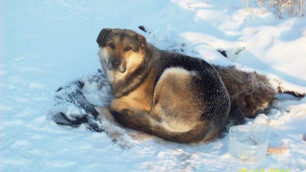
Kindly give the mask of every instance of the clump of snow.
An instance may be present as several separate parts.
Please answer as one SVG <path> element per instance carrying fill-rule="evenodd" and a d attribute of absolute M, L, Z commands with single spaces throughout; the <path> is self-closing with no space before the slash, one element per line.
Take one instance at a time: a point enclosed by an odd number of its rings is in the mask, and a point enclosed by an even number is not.
<path fill-rule="evenodd" d="M 254 120 L 254 123 L 258 125 L 268 125 L 269 121 L 269 117 L 265 114 L 261 113 L 262 114 L 258 114 Z"/>
<path fill-rule="evenodd" d="M 269 134 L 268 130 L 265 127 L 257 125 L 240 125 L 236 126 L 232 126 L 229 131 L 229 137 L 228 150 L 232 156 L 233 156 L 247 163 L 254 163 L 261 160 L 266 154 L 268 146 Z"/>
<path fill-rule="evenodd" d="M 224 1 L 176 0 L 170 1 L 154 0 L 138 1 L 134 0 L 128 1 L 121 0 L 113 1 L 50 0 L 42 1 L 36 0 L 10 1 L 1 1 L 0 30 L 1 36 L 0 93 L 0 171 L 140 171 L 239 171 L 239 169 L 281 169 L 298 172 L 306 170 L 306 146 L 303 137 L 306 132 L 306 100 L 281 95 L 267 114 L 259 115 L 256 120 L 250 119 L 249 123 L 265 123 L 270 129 L 269 146 L 287 145 L 288 149 L 284 154 L 268 155 L 261 161 L 254 164 L 247 164 L 231 156 L 227 150 L 228 136 L 209 143 L 185 145 L 173 143 L 104 122 L 103 126 L 108 127 L 111 135 L 119 135 L 116 143 L 106 132 L 98 133 L 88 130 L 83 124 L 79 128 L 63 127 L 57 125 L 47 117 L 58 87 L 80 78 L 93 74 L 100 66 L 97 55 L 98 47 L 95 41 L 98 34 L 102 28 L 123 28 L 132 29 L 146 36 L 147 40 L 162 49 L 168 49 L 203 58 L 211 63 L 225 66 L 234 65 L 243 70 L 254 70 L 267 75 L 277 76 L 289 88 L 304 91 L 306 86 L 305 64 L 306 44 L 306 16 L 281 19 L 262 7 L 250 6 L 248 12 L 240 1 Z M 87 99 L 94 103 L 98 104 L 107 99 L 103 94 L 96 94 L 93 88 L 85 88 Z M 228 59 L 217 51 L 222 50 L 228 52 Z M 138 29 L 141 24 L 149 32 L 145 33 Z"/>

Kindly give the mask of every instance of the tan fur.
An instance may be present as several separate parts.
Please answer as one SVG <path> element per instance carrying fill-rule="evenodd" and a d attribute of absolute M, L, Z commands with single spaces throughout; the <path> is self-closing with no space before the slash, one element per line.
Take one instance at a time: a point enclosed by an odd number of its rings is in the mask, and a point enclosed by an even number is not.
<path fill-rule="evenodd" d="M 144 54 L 142 52 L 138 53 L 133 52 L 129 52 L 124 56 L 126 56 L 127 66 L 128 71 L 127 72 L 131 73 L 135 71 L 142 63 L 143 62 L 143 58 Z"/>
<path fill-rule="evenodd" d="M 147 75 L 149 75 L 134 91 L 127 95 L 120 97 L 116 98 L 112 101 L 111 108 L 117 111 L 120 111 L 124 109 L 131 109 L 134 111 L 143 111 L 150 112 L 152 107 L 153 95 L 153 86 L 154 84 L 152 79 L 150 79 L 154 73 L 152 72 Z M 136 64 L 139 63 L 135 59 Z M 136 58 L 140 58 L 142 57 L 138 57 Z"/>
<path fill-rule="evenodd" d="M 191 73 L 181 68 L 169 68 L 164 71 L 157 84 L 154 92 L 153 107 L 151 114 L 155 119 L 161 119 L 166 123 L 162 123 L 168 130 L 178 132 L 185 132 L 190 130 L 198 124 L 198 119 L 192 116 L 198 117 L 202 112 L 203 106 L 201 102 L 195 94 L 198 94 L 193 90 L 195 89 L 192 82 L 191 77 Z M 156 99 L 158 101 L 156 104 Z"/>

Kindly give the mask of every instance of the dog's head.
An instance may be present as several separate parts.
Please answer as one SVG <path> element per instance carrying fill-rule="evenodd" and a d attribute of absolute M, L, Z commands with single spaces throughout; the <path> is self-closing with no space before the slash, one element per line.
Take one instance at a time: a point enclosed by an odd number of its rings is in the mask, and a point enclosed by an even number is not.
<path fill-rule="evenodd" d="M 103 69 L 109 71 L 112 75 L 130 73 L 136 70 L 140 66 L 142 65 L 145 59 L 146 53 L 148 46 L 145 37 L 135 32 L 130 30 L 114 29 L 103 29 L 98 36 L 97 41 L 100 48 L 99 52 L 100 60 L 101 64 L 102 62 Z"/>

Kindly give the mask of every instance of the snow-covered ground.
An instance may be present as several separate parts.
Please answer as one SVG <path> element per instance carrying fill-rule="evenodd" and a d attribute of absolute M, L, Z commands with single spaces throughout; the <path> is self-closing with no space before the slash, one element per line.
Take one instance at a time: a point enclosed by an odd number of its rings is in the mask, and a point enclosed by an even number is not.
<path fill-rule="evenodd" d="M 252 2 L 248 12 L 241 1 L 175 0 L 170 1 L 160 0 L 117 0 L 111 1 L 93 0 L 89 1 L 81 0 L 1 0 L 0 5 L 0 145 L 0 171 L 150 171 L 229 171 L 283 169 L 291 172 L 306 171 L 306 142 L 302 140 L 306 132 L 306 98 L 298 99 L 288 96 L 280 96 L 280 101 L 275 102 L 274 107 L 267 115 L 263 114 L 248 123 L 260 123 L 271 128 L 270 146 L 287 145 L 288 149 L 285 153 L 277 155 L 268 155 L 256 164 L 249 164 L 234 158 L 227 152 L 228 136 L 210 143 L 186 145 L 167 142 L 156 138 L 143 135 L 135 137 L 126 136 L 122 144 L 115 143 L 104 133 L 92 132 L 84 126 L 74 128 L 58 126 L 47 117 L 53 104 L 56 89 L 76 79 L 94 74 L 100 66 L 97 56 L 98 47 L 95 39 L 102 28 L 126 28 L 135 30 L 145 35 L 148 41 L 163 49 L 169 49 L 200 57 L 214 64 L 225 65 L 233 64 L 244 70 L 255 70 L 264 74 L 280 78 L 293 88 L 306 92 L 306 17 L 297 17 L 280 19 L 266 9 L 260 7 Z M 224 58 L 217 50 L 227 50 L 229 58 Z M 149 31 L 145 33 L 137 28 L 142 24 Z M 132 133 L 134 132 L 114 127 L 122 132 Z"/>

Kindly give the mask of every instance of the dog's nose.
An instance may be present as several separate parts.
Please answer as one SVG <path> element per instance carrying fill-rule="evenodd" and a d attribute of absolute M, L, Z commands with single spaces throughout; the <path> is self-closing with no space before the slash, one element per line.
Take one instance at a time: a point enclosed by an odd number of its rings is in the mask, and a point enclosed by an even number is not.
<path fill-rule="evenodd" d="M 120 58 L 112 58 L 111 57 L 110 62 L 113 68 L 117 68 L 121 63 L 121 62 Z"/>

